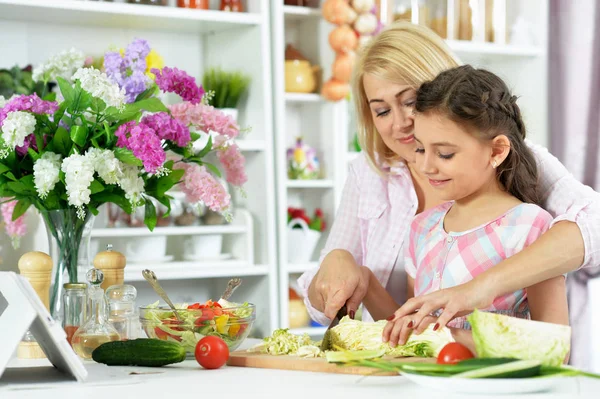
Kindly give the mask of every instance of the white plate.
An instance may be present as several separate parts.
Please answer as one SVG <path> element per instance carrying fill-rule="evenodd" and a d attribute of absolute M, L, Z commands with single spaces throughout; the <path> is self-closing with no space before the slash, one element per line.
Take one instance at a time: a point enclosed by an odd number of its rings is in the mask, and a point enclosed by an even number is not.
<path fill-rule="evenodd" d="M 222 253 L 215 257 L 212 257 L 208 258 L 209 257 L 202 258 L 194 257 L 190 255 L 183 254 L 183 257 L 185 261 L 203 262 L 218 261 L 227 260 L 233 257 L 231 253 Z"/>
<path fill-rule="evenodd" d="M 149 259 L 135 258 L 127 257 L 128 264 L 129 263 L 152 263 L 150 264 L 166 263 L 170 262 L 174 259 L 174 255 L 165 255 L 165 256 L 157 258 L 147 258 Z"/>
<path fill-rule="evenodd" d="M 498 379 L 494 378 L 483 378 L 479 379 L 440 377 L 420 375 L 407 373 L 400 373 L 406 378 L 417 384 L 428 388 L 445 392 L 483 394 L 515 394 L 548 391 L 559 385 L 566 377 L 549 377 Z"/>

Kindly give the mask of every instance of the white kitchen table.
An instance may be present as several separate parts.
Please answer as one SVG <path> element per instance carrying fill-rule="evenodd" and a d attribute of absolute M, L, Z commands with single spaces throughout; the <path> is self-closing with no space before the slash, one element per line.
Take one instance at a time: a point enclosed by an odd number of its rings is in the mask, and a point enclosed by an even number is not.
<path fill-rule="evenodd" d="M 56 380 L 60 375 L 47 360 L 14 360 L 0 381 L 0 399 L 143 399 L 155 398 L 182 399 L 219 399 L 276 398 L 280 399 L 295 398 L 326 398 L 361 399 L 408 398 L 412 399 L 441 397 L 447 398 L 475 398 L 481 395 L 454 395 L 422 387 L 401 376 L 373 376 L 365 377 L 353 375 L 232 367 L 225 366 L 217 370 L 204 370 L 192 359 L 178 364 L 157 368 L 131 367 L 110 367 L 92 362 L 84 362 L 89 373 L 87 381 L 83 383 L 67 380 Z M 600 380 L 585 378 L 564 378 L 564 382 L 553 391 L 526 395 L 526 397 L 570 397 L 600 398 Z M 508 395 L 495 395 L 491 392 L 484 397 L 508 398 Z"/>

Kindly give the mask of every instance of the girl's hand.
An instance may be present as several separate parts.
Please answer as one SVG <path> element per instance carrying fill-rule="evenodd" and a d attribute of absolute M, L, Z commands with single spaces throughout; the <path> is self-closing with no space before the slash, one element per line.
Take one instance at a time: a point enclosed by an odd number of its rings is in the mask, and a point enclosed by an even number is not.
<path fill-rule="evenodd" d="M 476 278 L 468 282 L 454 287 L 448 288 L 410 299 L 395 312 L 395 319 L 401 318 L 409 316 L 414 320 L 414 328 L 420 332 L 424 330 L 429 323 L 424 324 L 431 314 L 443 308 L 443 310 L 437 320 L 438 327 L 443 327 L 451 320 L 456 317 L 466 315 L 470 313 L 476 308 L 483 309 L 489 307 L 493 302 L 497 295 L 492 288 L 487 286 L 484 281 L 480 281 Z"/>
<path fill-rule="evenodd" d="M 416 331 L 414 327 L 415 325 L 414 318 L 410 315 L 402 317 L 398 317 L 398 311 L 397 311 L 391 321 L 388 322 L 384 328 L 382 338 L 383 342 L 388 342 L 392 348 L 398 345 L 404 345 L 407 341 L 411 333 L 419 334 L 426 329 L 429 324 L 436 322 L 436 317 L 428 316 L 420 322 L 423 327 L 421 331 Z"/>
<path fill-rule="evenodd" d="M 353 319 L 355 313 L 366 294 L 369 282 L 369 270 L 365 267 L 359 267 L 350 253 L 344 250 L 334 250 L 329 253 L 322 262 L 318 272 L 313 279 L 309 287 L 308 294 L 311 305 L 318 310 L 324 313 L 329 319 L 333 319 L 341 307 L 346 304 L 349 316 Z"/>

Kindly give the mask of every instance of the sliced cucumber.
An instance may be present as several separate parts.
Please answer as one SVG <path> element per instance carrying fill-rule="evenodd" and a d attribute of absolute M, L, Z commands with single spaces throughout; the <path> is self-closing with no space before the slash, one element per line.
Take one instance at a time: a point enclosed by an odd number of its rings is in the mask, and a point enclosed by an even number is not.
<path fill-rule="evenodd" d="M 474 370 L 464 372 L 453 375 L 451 378 L 521 378 L 534 377 L 540 375 L 541 362 L 536 360 L 519 360 L 502 364 L 484 367 Z"/>
<path fill-rule="evenodd" d="M 382 357 L 385 353 L 385 349 L 376 349 L 374 350 L 346 351 L 326 351 L 326 357 L 327 361 L 331 363 L 343 363 L 361 360 L 365 360 L 377 358 Z"/>
<path fill-rule="evenodd" d="M 487 367 L 488 366 L 492 366 L 504 364 L 520 360 L 519 359 L 513 358 L 472 358 L 458 362 L 458 365 Z"/>

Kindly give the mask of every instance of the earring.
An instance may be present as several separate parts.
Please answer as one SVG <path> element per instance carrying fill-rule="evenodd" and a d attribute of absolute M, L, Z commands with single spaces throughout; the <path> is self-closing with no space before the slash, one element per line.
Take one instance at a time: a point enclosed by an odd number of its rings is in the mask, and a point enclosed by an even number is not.
<path fill-rule="evenodd" d="M 497 166 L 497 162 L 498 161 L 494 160 L 492 162 L 492 167 L 495 169 Z"/>

